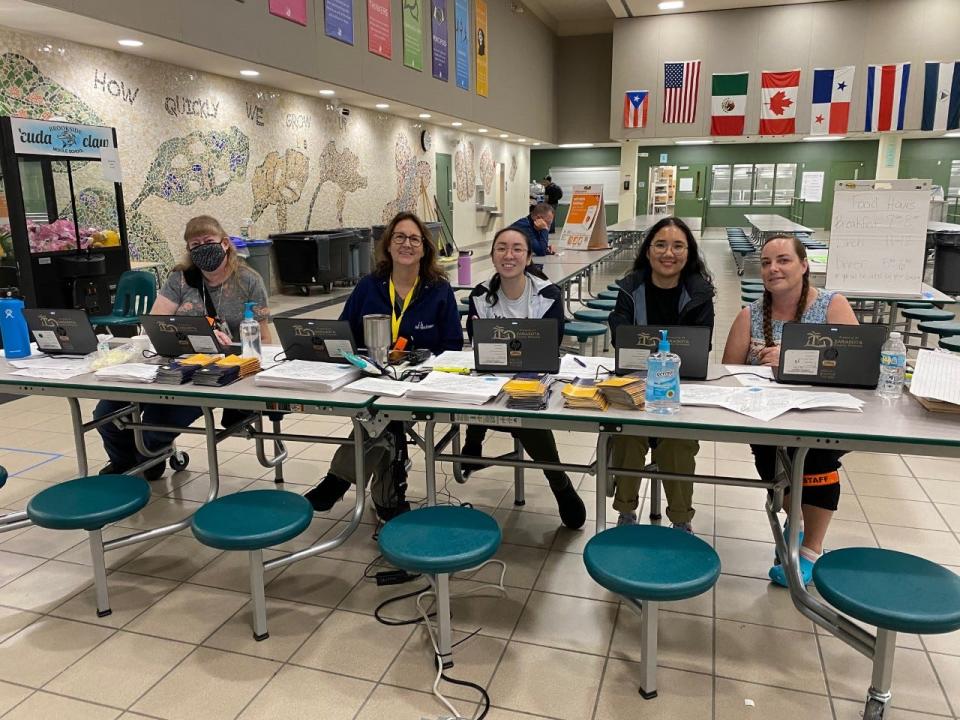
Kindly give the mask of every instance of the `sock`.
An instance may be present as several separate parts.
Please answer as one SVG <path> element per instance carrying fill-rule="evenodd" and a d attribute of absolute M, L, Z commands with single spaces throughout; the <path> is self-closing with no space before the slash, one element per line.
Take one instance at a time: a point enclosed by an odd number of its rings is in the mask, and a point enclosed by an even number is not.
<path fill-rule="evenodd" d="M 799 553 L 801 557 L 806 559 L 812 563 L 816 563 L 817 560 L 821 557 L 821 553 L 817 553 L 810 549 L 805 546 L 801 546 Z"/>

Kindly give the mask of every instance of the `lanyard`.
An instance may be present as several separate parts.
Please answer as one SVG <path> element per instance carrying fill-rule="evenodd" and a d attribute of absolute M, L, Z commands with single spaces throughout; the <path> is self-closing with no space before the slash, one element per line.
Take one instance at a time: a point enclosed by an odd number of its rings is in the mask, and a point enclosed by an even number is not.
<path fill-rule="evenodd" d="M 411 301 L 420 278 L 416 279 L 408 294 L 404 297 L 402 307 L 398 317 L 396 309 L 397 305 L 396 290 L 392 278 L 389 280 L 389 293 L 391 308 L 391 320 L 392 342 L 396 342 L 399 336 L 399 329 L 404 315 Z"/>

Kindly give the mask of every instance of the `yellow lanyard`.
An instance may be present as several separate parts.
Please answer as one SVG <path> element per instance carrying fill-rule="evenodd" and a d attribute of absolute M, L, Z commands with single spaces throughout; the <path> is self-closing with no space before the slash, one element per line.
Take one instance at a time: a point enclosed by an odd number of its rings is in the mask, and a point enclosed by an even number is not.
<path fill-rule="evenodd" d="M 408 294 L 404 298 L 402 307 L 399 317 L 396 312 L 396 290 L 392 278 L 389 280 L 389 295 L 391 307 L 391 320 L 392 342 L 396 342 L 399 336 L 399 330 L 402 319 L 411 301 L 420 278 L 416 279 Z"/>

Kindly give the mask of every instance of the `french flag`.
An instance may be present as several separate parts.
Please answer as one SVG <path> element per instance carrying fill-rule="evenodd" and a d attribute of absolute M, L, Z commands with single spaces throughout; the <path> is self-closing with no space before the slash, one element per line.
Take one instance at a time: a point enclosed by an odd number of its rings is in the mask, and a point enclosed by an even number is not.
<path fill-rule="evenodd" d="M 960 128 L 960 61 L 949 63 L 927 62 L 925 68 L 924 96 L 921 129 L 926 131 L 953 130 Z"/>
<path fill-rule="evenodd" d="M 846 134 L 849 128 L 849 116 L 855 70 L 854 65 L 828 69 L 814 69 L 812 104 L 811 135 Z"/>
<path fill-rule="evenodd" d="M 865 132 L 873 132 L 895 130 L 903 130 L 910 68 L 910 63 L 882 65 L 869 65 L 867 69 L 867 88 L 865 122 Z"/>

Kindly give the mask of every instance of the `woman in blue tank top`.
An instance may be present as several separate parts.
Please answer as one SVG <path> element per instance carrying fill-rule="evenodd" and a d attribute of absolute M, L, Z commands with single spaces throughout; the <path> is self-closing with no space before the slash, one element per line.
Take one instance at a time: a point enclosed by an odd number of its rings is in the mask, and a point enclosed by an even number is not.
<path fill-rule="evenodd" d="M 795 236 L 781 235 L 770 238 L 764 246 L 761 255 L 761 275 L 765 288 L 763 297 L 742 310 L 735 319 L 726 342 L 723 358 L 725 364 L 747 364 L 779 366 L 781 332 L 785 322 L 848 324 L 859 324 L 849 303 L 841 294 L 812 288 L 809 282 L 809 267 L 804 246 Z M 813 449 L 805 457 L 802 508 L 804 529 L 801 535 L 800 563 L 805 584 L 811 582 L 813 565 L 823 552 L 823 541 L 833 514 L 837 509 L 840 495 L 839 474 L 841 452 Z M 762 479 L 769 481 L 774 479 L 776 472 L 775 447 L 752 445 L 756 468 Z M 778 585 L 787 586 L 786 575 L 776 560 L 768 575 Z"/>

